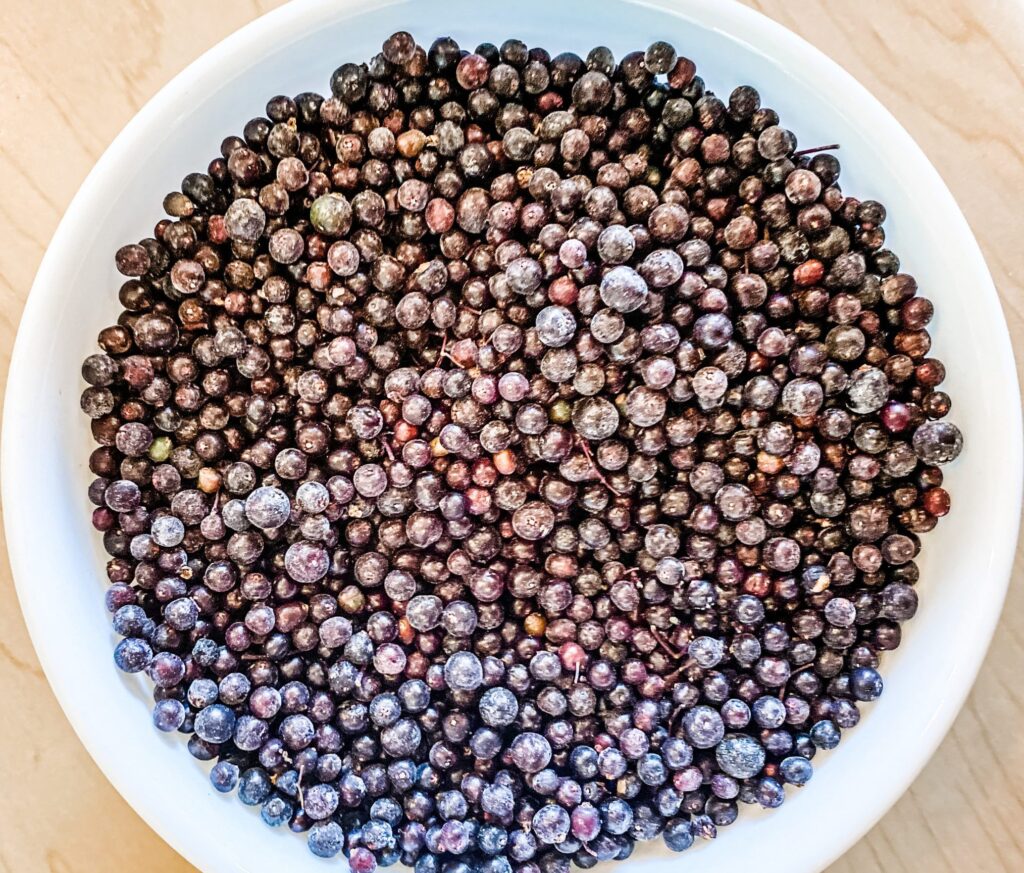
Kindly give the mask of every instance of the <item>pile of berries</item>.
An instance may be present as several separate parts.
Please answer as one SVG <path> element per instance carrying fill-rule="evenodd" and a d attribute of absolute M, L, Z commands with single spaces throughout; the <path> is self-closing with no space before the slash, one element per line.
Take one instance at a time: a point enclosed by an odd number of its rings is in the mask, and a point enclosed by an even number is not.
<path fill-rule="evenodd" d="M 445 37 L 426 50 L 398 32 L 368 64 L 345 63 L 332 75 L 330 95 L 275 96 L 210 165 L 167 196 L 154 236 L 117 252 L 123 312 L 84 364 L 83 409 L 92 420 L 93 521 L 106 544 L 117 666 L 152 678 L 156 728 L 185 733 L 193 756 L 213 761 L 212 784 L 259 808 L 266 823 L 306 833 L 314 855 L 346 854 L 355 873 L 402 861 L 421 873 L 556 873 L 628 856 L 636 843 L 660 836 L 676 851 L 736 820 L 740 803 L 780 806 L 787 786 L 807 783 L 816 751 L 833 748 L 883 689 L 877 667 L 917 608 L 919 538 L 950 510 L 940 468 L 962 449 L 926 327 L 934 309 L 884 244 L 884 206 L 841 193 L 839 163 L 828 149 L 803 149 L 751 86 L 737 87 L 725 102 L 706 89 L 693 64 L 662 41 L 616 60 L 608 49 L 554 56 L 515 40 L 465 51 Z"/>

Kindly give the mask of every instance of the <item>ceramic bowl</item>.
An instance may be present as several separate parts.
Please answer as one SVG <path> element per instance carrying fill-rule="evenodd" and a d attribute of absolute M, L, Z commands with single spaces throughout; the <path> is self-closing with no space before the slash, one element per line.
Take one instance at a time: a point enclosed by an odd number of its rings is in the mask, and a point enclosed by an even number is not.
<path fill-rule="evenodd" d="M 772 21 L 733 2 L 697 0 L 521 0 L 500 4 L 458 0 L 297 0 L 252 23 L 194 62 L 145 106 L 107 150 L 74 198 L 44 258 L 22 319 L 10 375 L 3 429 L 3 499 L 8 544 L 22 607 L 40 660 L 62 707 L 94 759 L 123 796 L 174 848 L 205 873 L 327 870 L 292 834 L 263 827 L 253 811 L 211 790 L 205 768 L 187 755 L 181 735 L 161 736 L 151 726 L 145 683 L 115 671 L 110 656 L 115 640 L 103 603 L 104 555 L 89 520 L 87 458 L 92 446 L 87 422 L 79 410 L 80 362 L 95 349 L 96 333 L 119 314 L 113 251 L 152 232 L 163 198 L 188 172 L 205 168 L 225 135 L 238 131 L 275 94 L 327 89 L 331 72 L 343 62 L 368 59 L 394 30 L 407 29 L 425 44 L 446 33 L 467 46 L 514 36 L 556 52 L 608 44 L 618 55 L 664 38 L 696 62 L 709 87 L 724 96 L 738 84 L 753 83 L 805 146 L 839 142 L 844 191 L 886 203 L 888 242 L 936 305 L 934 352 L 948 365 L 947 385 L 967 447 L 946 472 L 955 507 L 936 535 L 927 537 L 921 561 L 920 612 L 907 626 L 902 647 L 884 658 L 885 694 L 835 752 L 815 758 L 816 778 L 770 815 L 742 808 L 740 821 L 711 843 L 678 856 L 651 842 L 617 867 L 619 873 L 674 873 L 712 869 L 720 873 L 797 873 L 820 870 L 857 840 L 906 789 L 944 736 L 975 678 L 999 615 L 1014 550 L 1020 504 L 1021 432 L 1016 376 L 1008 337 L 992 281 L 966 222 L 939 176 L 905 131 L 864 88 L 827 57 Z"/>

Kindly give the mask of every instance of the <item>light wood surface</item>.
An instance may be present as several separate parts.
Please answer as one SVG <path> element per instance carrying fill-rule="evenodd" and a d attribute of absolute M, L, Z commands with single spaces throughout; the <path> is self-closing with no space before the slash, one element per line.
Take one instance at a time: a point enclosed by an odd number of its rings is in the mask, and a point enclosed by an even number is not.
<path fill-rule="evenodd" d="M 134 0 L 3 0 L 0 4 L 0 378 L 5 379 L 16 326 L 37 265 L 64 209 L 95 160 L 138 108 L 172 76 L 214 43 L 277 3 L 273 0 L 175 0 L 171 3 Z M 911 132 L 948 182 L 978 237 L 999 289 L 1019 359 L 1024 359 L 1024 279 L 1020 264 L 1024 226 L 1024 6 L 1014 0 L 752 0 L 751 4 L 797 32 L 839 61 L 876 95 Z M 912 788 L 874 830 L 830 869 L 830 873 L 1015 873 L 1024 872 L 1024 709 L 1024 593 L 1021 589 L 1021 556 L 999 630 L 971 698 L 942 747 Z M 0 559 L 0 870 L 10 873 L 86 873 L 146 870 L 150 873 L 184 873 L 193 869 L 151 831 L 113 790 L 73 735 L 41 673 L 19 613 L 5 556 Z M 840 817 L 843 813 L 842 797 L 823 797 Z"/>

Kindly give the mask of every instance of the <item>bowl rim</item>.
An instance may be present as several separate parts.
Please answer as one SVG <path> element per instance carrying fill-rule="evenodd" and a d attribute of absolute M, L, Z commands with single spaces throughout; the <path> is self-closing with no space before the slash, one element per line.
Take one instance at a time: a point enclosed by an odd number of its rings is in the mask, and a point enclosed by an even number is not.
<path fill-rule="evenodd" d="M 271 39 L 295 39 L 330 22 L 389 5 L 388 0 L 294 0 L 257 18 L 214 45 L 167 82 L 125 125 L 94 165 L 67 208 L 43 256 L 24 308 L 12 353 L 5 398 L 0 463 L 5 532 L 16 591 L 32 642 L 48 681 L 74 731 L 104 775 L 128 803 L 167 843 L 197 868 L 213 871 L 213 859 L 200 843 L 190 843 L 161 817 L 162 807 L 150 791 L 128 777 L 112 743 L 94 727 L 87 714 L 72 702 L 71 690 L 47 636 L 45 617 L 30 586 L 34 559 L 28 552 L 27 522 L 22 513 L 11 511 L 29 481 L 25 463 L 34 453 L 18 436 L 33 404 L 33 382 L 29 369 L 32 347 L 39 345 L 46 303 L 60 293 L 53 279 L 76 226 L 90 220 L 90 205 L 104 188 L 108 176 L 174 105 L 241 55 L 262 49 Z M 925 154 L 893 115 L 842 66 L 780 23 L 734 0 L 719 0 L 696 13 L 687 0 L 621 0 L 630 4 L 668 13 L 707 26 L 718 27 L 755 46 L 760 39 L 798 53 L 803 64 L 824 77 L 836 90 L 853 96 L 922 177 L 965 246 L 958 254 L 978 281 L 977 291 L 1001 328 L 988 346 L 993 365 L 1003 378 L 1002 394 L 1010 401 L 1005 429 L 1009 450 L 1002 478 L 1013 512 L 998 520 L 1004 534 L 989 563 L 995 582 L 977 643 L 961 660 L 956 685 L 938 705 L 901 775 L 880 787 L 878 803 L 849 811 L 844 836 L 817 854 L 822 868 L 845 853 L 885 814 L 914 781 L 946 735 L 974 683 L 998 622 L 1010 579 L 1022 499 L 1022 428 L 1019 388 L 1011 341 L 994 284 L 972 231 L 949 190 Z"/>

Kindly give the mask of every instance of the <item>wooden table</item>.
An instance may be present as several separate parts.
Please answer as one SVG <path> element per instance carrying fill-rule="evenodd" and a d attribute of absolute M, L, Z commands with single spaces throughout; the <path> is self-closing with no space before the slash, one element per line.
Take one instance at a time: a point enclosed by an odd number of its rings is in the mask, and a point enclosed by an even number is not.
<path fill-rule="evenodd" d="M 146 99 L 209 46 L 276 4 L 276 0 L 177 0 L 173 3 L 121 0 L 80 4 L 55 0 L 5 0 L 0 5 L 0 372 L 4 379 L 20 312 L 41 256 L 68 202 L 101 152 Z M 1024 222 L 1024 6 L 1009 0 L 803 0 L 754 0 L 750 2 L 833 56 L 881 99 L 919 142 L 949 184 L 977 234 L 997 284 L 1014 340 L 1024 344 L 1024 282 L 1020 262 Z M 1024 692 L 1019 673 L 1024 659 L 1024 590 L 1014 584 L 992 648 L 967 706 L 940 750 L 911 789 L 875 829 L 831 869 L 831 873 L 1020 873 L 1024 868 Z M 18 610 L 8 568 L 0 561 L 0 771 L 5 785 L 0 793 L 0 868 L 7 873 L 89 873 L 143 869 L 155 873 L 181 873 L 193 869 L 155 835 L 117 795 L 74 737 L 40 670 Z"/>

